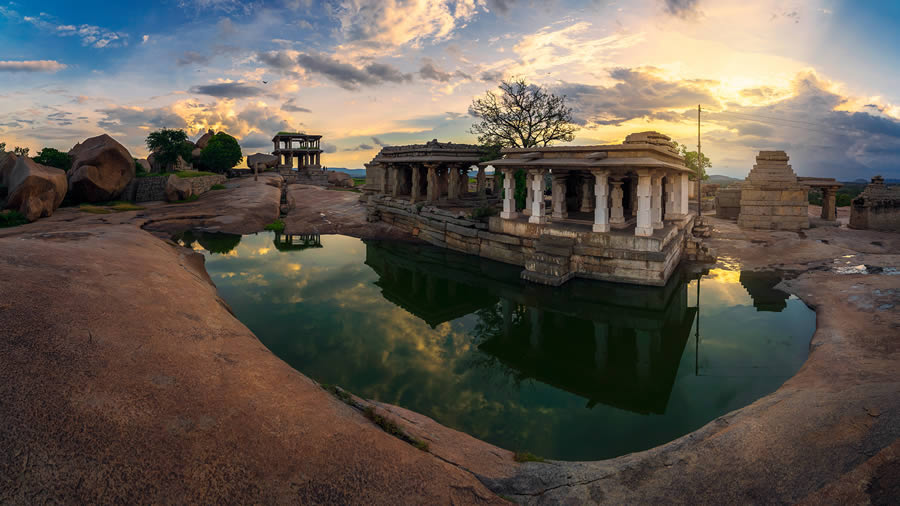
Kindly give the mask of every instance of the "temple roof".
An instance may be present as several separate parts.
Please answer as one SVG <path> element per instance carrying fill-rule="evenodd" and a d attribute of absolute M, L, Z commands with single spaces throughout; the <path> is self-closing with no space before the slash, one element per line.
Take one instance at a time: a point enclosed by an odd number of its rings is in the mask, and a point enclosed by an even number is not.
<path fill-rule="evenodd" d="M 474 164 L 479 162 L 485 151 L 478 145 L 450 143 L 440 143 L 436 139 L 424 144 L 397 146 L 384 146 L 372 162 L 397 162 L 401 163 L 416 162 L 465 162 Z"/>
<path fill-rule="evenodd" d="M 293 138 L 310 139 L 321 139 L 322 135 L 309 134 L 294 132 L 278 132 L 272 139 L 273 142 L 280 138 L 287 137 Z"/>
<path fill-rule="evenodd" d="M 673 163 L 649 157 L 623 157 L 598 159 L 594 158 L 559 157 L 555 158 L 504 158 L 481 163 L 482 166 L 492 165 L 497 168 L 507 167 L 524 168 L 566 168 L 587 170 L 591 169 L 614 168 L 627 168 L 631 169 L 646 168 L 659 168 L 692 173 L 694 172 L 682 164 Z"/>

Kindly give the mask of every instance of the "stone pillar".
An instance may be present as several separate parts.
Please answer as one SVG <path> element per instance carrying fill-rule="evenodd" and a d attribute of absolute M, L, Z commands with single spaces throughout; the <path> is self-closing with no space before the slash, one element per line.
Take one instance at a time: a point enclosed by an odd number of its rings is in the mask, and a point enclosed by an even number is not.
<path fill-rule="evenodd" d="M 566 174 L 552 174 L 552 218 L 557 219 L 563 219 L 567 217 L 566 200 Z"/>
<path fill-rule="evenodd" d="M 681 204 L 680 205 L 681 212 L 686 216 L 689 212 L 689 206 L 688 202 L 689 194 L 689 176 L 687 172 L 683 172 L 678 176 L 680 180 L 679 183 L 681 188 L 679 196 Z"/>
<path fill-rule="evenodd" d="M 530 211 L 531 215 L 529 219 L 529 223 L 542 224 L 547 223 L 546 209 L 544 197 L 544 183 L 546 171 L 540 169 L 533 172 L 529 172 L 526 179 L 531 195 L 531 206 Z"/>
<path fill-rule="evenodd" d="M 671 173 L 666 175 L 666 203 L 667 201 L 665 217 L 666 220 L 674 220 L 682 218 L 684 214 L 680 207 L 681 202 L 680 195 L 681 186 L 680 185 L 680 175 Z"/>
<path fill-rule="evenodd" d="M 430 202 L 434 202 L 438 200 L 440 196 L 440 187 L 437 172 L 439 165 L 430 163 L 425 165 L 427 171 L 426 182 L 426 201 Z"/>
<path fill-rule="evenodd" d="M 595 232 L 610 232 L 610 222 L 608 208 L 608 171 L 594 171 L 594 194 L 595 198 L 594 215 L 594 223 L 592 229 Z M 621 212 L 621 195 L 620 197 L 620 214 Z"/>
<path fill-rule="evenodd" d="M 623 204 L 624 191 L 622 187 L 624 182 L 620 181 L 613 181 L 610 183 L 613 187 L 611 193 L 611 210 L 609 222 L 612 224 L 624 224 L 625 222 Z"/>
<path fill-rule="evenodd" d="M 663 228 L 662 211 L 662 173 L 658 171 L 651 174 L 651 224 L 654 229 L 659 229 Z"/>
<path fill-rule="evenodd" d="M 438 178 L 438 198 L 443 199 L 447 196 L 448 192 L 448 171 L 447 167 L 439 167 L 437 172 Z"/>
<path fill-rule="evenodd" d="M 830 221 L 836 221 L 836 193 L 837 189 L 832 187 L 833 188 L 822 188 L 823 203 L 822 205 L 821 218 Z"/>
<path fill-rule="evenodd" d="M 533 188 L 532 179 L 535 173 L 535 169 L 527 169 L 525 174 L 526 186 L 526 195 L 525 206 L 522 213 L 529 216 L 532 214 L 532 210 L 534 197 L 534 192 Z"/>
<path fill-rule="evenodd" d="M 390 193 L 389 177 L 388 170 L 388 165 L 381 163 L 379 166 L 381 180 L 380 181 L 381 185 L 380 190 L 381 193 L 386 195 Z"/>
<path fill-rule="evenodd" d="M 652 236 L 653 232 L 652 219 L 651 199 L 652 195 L 651 184 L 651 177 L 649 169 L 638 169 L 638 176 L 636 211 L 637 224 L 635 230 L 635 236 Z"/>
<path fill-rule="evenodd" d="M 401 170 L 395 165 L 391 165 L 389 168 L 390 180 L 391 196 L 395 198 L 399 196 L 400 190 L 401 180 L 399 172 Z"/>
<path fill-rule="evenodd" d="M 459 169 L 452 165 L 449 169 L 449 180 L 448 197 L 450 200 L 459 198 Z"/>
<path fill-rule="evenodd" d="M 421 180 L 421 171 L 419 166 L 413 164 L 411 166 L 412 178 L 412 182 L 410 196 L 410 203 L 415 203 L 420 199 L 422 191 L 421 190 L 422 183 Z"/>
<path fill-rule="evenodd" d="M 510 169 L 505 169 L 503 172 L 503 187 L 504 191 L 503 196 L 503 209 L 500 215 L 502 219 L 513 219 L 517 217 L 517 213 L 515 209 L 515 186 L 514 171 Z"/>
<path fill-rule="evenodd" d="M 468 193 L 468 185 L 469 181 L 468 174 L 468 170 L 469 166 L 464 165 L 456 168 L 459 173 L 459 192 L 458 194 L 460 198 L 466 196 Z"/>
<path fill-rule="evenodd" d="M 479 166 L 476 180 L 477 182 L 477 192 L 480 197 L 484 197 L 486 194 L 486 176 L 485 167 Z"/>
<path fill-rule="evenodd" d="M 592 184 L 591 177 L 584 175 L 586 176 L 582 176 L 582 192 L 579 210 L 581 212 L 590 212 L 594 210 L 594 199 L 592 193 Z"/>
<path fill-rule="evenodd" d="M 320 165 L 320 153 L 316 153 L 315 156 L 315 163 L 316 165 Z"/>

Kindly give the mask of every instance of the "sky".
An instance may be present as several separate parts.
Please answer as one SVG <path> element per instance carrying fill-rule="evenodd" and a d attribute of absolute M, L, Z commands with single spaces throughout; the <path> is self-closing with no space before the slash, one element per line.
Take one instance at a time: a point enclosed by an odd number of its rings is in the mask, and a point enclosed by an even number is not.
<path fill-rule="evenodd" d="M 66 150 L 88 137 L 107 132 L 138 157 L 147 156 L 146 134 L 161 128 L 184 128 L 194 140 L 209 128 L 236 136 L 246 154 L 272 151 L 271 137 L 280 129 L 323 135 L 323 165 L 360 169 L 384 146 L 437 140 L 472 143 L 470 104 L 505 78 L 520 77 L 565 97 L 579 127 L 573 145 L 620 143 L 629 133 L 655 129 L 696 150 L 698 104 L 701 108 L 702 148 L 714 163 L 710 173 L 745 178 L 759 150 L 785 149 L 797 175 L 852 179 L 900 175 L 900 45 L 900 2 L 695 0 L 340 0 L 316 1 L 161 0 L 154 2 L 64 1 L 0 2 L 0 141 L 12 146 Z"/>

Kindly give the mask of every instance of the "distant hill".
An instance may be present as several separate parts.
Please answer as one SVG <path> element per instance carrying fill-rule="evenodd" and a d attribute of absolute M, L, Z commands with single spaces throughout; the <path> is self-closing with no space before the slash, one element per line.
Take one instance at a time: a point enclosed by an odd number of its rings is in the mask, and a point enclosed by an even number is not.
<path fill-rule="evenodd" d="M 732 182 L 740 181 L 741 179 L 731 177 L 722 175 L 709 175 L 709 178 L 703 182 L 722 185 L 726 185 Z"/>
<path fill-rule="evenodd" d="M 330 170 L 338 172 L 343 172 L 348 174 L 352 177 L 357 178 L 365 178 L 366 174 L 365 169 L 351 169 L 335 167 L 327 167 L 327 170 Z"/>

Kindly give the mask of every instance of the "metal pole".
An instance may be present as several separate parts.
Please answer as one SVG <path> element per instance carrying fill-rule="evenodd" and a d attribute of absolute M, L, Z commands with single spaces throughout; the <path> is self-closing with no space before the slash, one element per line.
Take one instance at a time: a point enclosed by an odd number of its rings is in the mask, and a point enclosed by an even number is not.
<path fill-rule="evenodd" d="M 698 129 L 697 152 L 697 171 L 696 175 L 697 179 L 697 191 L 698 213 L 699 218 L 702 214 L 701 182 L 702 178 L 702 156 L 700 134 L 700 118 L 701 108 L 699 103 L 697 108 L 698 116 L 697 115 L 698 123 Z"/>

